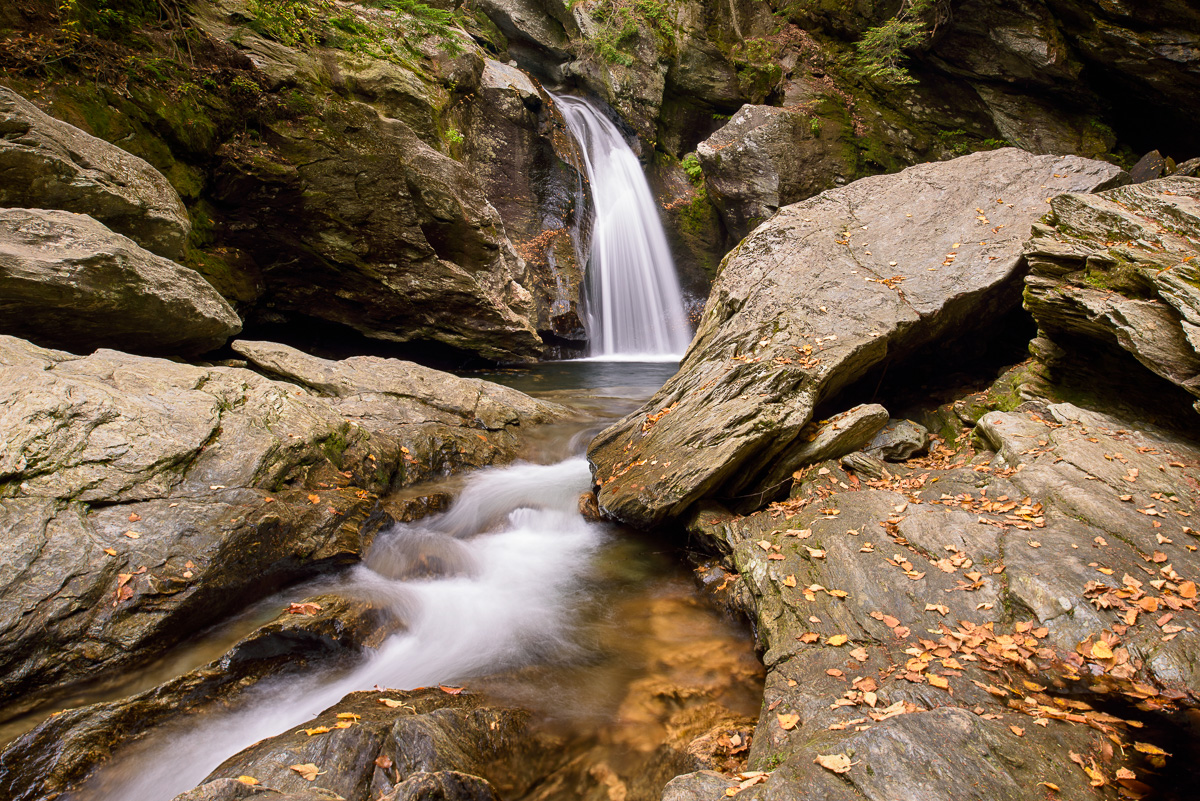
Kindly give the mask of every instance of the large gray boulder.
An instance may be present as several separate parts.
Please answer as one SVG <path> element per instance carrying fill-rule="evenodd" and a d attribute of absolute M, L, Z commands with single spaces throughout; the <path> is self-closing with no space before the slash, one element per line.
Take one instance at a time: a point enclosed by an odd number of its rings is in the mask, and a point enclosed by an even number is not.
<path fill-rule="evenodd" d="M 10 89 L 0 85 L 0 206 L 58 209 L 89 215 L 150 251 L 174 260 L 181 256 L 191 227 L 187 213 L 178 195 L 167 179 L 144 160 L 62 121 L 54 119 Z"/>
<path fill-rule="evenodd" d="M 241 329 L 241 321 L 227 301 L 196 272 L 140 247 L 134 240 L 114 232 L 91 217 L 65 211 L 33 209 L 0 209 L 0 332 L 34 339 L 45 344 L 85 352 L 101 346 L 151 354 L 198 354 L 218 348 Z"/>
<path fill-rule="evenodd" d="M 944 336 L 987 324 L 1018 304 L 1022 270 L 1021 247 L 1032 223 L 1046 212 L 1048 198 L 1065 191 L 1086 192 L 1122 182 L 1127 176 L 1113 165 L 1074 157 L 1036 156 L 1014 149 L 1003 149 L 910 168 L 896 175 L 870 177 L 783 209 L 727 256 L 681 370 L 643 408 L 601 433 L 589 447 L 602 510 L 618 519 L 649 526 L 679 513 L 704 496 L 741 496 L 757 491 L 772 465 L 800 447 L 798 435 L 819 402 L 829 399 L 885 358 L 902 358 Z"/>
<path fill-rule="evenodd" d="M 1032 272 L 1026 280 L 1025 305 L 1037 321 L 1043 335 L 1058 346 L 1038 349 L 1050 368 L 1081 361 L 1080 343 L 1123 349 L 1132 355 L 1143 368 L 1200 398 L 1200 220 L 1200 178 L 1173 176 L 1091 195 L 1064 195 L 1054 198 L 1045 225 L 1036 226 L 1026 251 Z M 1140 382 L 1138 370 L 1127 375 L 1130 382 Z"/>
<path fill-rule="evenodd" d="M 524 426 L 554 416 L 554 409 L 510 391 L 379 360 L 338 365 L 284 349 L 257 343 L 258 358 L 294 380 L 278 381 L 239 367 L 202 367 L 102 350 L 83 358 L 4 336 L 0 342 L 0 706 L 12 715 L 34 705 L 42 694 L 134 665 L 290 582 L 357 561 L 385 518 L 378 495 L 434 475 L 503 462 L 515 456 Z M 296 382 L 302 375 L 323 389 L 309 389 Z"/>

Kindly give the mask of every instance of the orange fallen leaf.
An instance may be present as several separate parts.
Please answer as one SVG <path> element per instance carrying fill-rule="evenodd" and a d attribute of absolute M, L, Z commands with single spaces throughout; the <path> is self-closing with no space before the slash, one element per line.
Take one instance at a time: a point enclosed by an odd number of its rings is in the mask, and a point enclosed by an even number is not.
<path fill-rule="evenodd" d="M 930 685 L 943 689 L 949 689 L 949 680 L 937 674 L 929 674 L 927 678 Z"/>
<path fill-rule="evenodd" d="M 1019 737 L 1023 737 L 1026 731 L 1022 728 L 1014 725 L 1010 725 L 1009 728 L 1015 735 Z"/>
<path fill-rule="evenodd" d="M 1047 782 L 1039 782 L 1037 786 L 1043 786 L 1055 793 L 1060 792 L 1059 786 L 1055 784 Z"/>
<path fill-rule="evenodd" d="M 778 723 L 781 729 L 788 731 L 794 729 L 800 720 L 800 716 L 796 714 L 789 714 L 779 713 L 777 715 Z"/>
<path fill-rule="evenodd" d="M 1101 640 L 1097 640 L 1092 646 L 1092 654 L 1095 658 L 1104 659 L 1113 658 L 1113 652 L 1108 644 Z"/>
<path fill-rule="evenodd" d="M 303 729 L 304 733 L 309 736 L 313 736 L 326 733 L 332 730 L 327 726 L 318 726 L 316 727 Z"/>
<path fill-rule="evenodd" d="M 796 587 L 797 583 L 796 579 L 794 575 L 787 575 L 783 580 L 783 585 L 790 587 Z"/>
<path fill-rule="evenodd" d="M 137 522 L 141 520 L 141 516 L 135 512 L 131 512 L 128 518 L 129 522 Z"/>
<path fill-rule="evenodd" d="M 296 772 L 305 780 L 311 782 L 315 780 L 320 775 L 326 772 L 320 770 L 315 764 L 309 763 L 303 764 L 291 765 L 290 769 Z"/>
<path fill-rule="evenodd" d="M 293 614 L 309 616 L 314 615 L 322 609 L 320 605 L 312 602 L 298 603 L 294 602 L 289 605 L 285 611 L 289 614 Z"/>
<path fill-rule="evenodd" d="M 826 640 L 826 644 L 836 647 L 843 645 L 849 640 L 848 636 L 843 634 L 838 634 L 830 637 Z"/>
<path fill-rule="evenodd" d="M 245 775 L 237 776 L 237 781 L 243 784 L 251 786 L 257 785 L 260 783 L 259 780 L 253 777 Z"/>
<path fill-rule="evenodd" d="M 818 764 L 830 771 L 839 774 L 843 774 L 849 772 L 852 766 L 849 756 L 842 754 L 832 754 L 830 755 L 818 755 L 814 761 Z"/>
<path fill-rule="evenodd" d="M 462 687 L 452 687 L 444 685 L 439 685 L 439 689 L 444 692 L 448 694 L 456 696 L 462 694 L 466 688 Z"/>
<path fill-rule="evenodd" d="M 320 503 L 320 499 L 319 495 L 315 494 L 309 494 L 307 497 L 310 503 L 315 505 Z"/>
<path fill-rule="evenodd" d="M 117 551 L 111 548 L 105 548 L 103 552 L 111 556 L 117 556 Z"/>
<path fill-rule="evenodd" d="M 347 712 L 340 712 L 335 716 L 339 719 L 356 721 L 361 719 L 361 715 L 355 713 Z"/>
<path fill-rule="evenodd" d="M 137 532 L 131 531 L 124 532 L 124 536 L 131 539 L 136 539 L 140 538 L 141 534 Z"/>

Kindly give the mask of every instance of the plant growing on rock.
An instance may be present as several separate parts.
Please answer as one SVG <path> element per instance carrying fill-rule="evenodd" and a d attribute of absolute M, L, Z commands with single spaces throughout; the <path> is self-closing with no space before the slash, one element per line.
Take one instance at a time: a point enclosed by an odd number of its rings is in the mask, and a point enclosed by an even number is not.
<path fill-rule="evenodd" d="M 941 24 L 948 20 L 951 12 L 948 0 L 903 0 L 899 11 L 881 25 L 868 29 L 856 46 L 858 52 L 853 62 L 854 69 L 868 78 L 895 85 L 916 83 L 904 64 L 908 54 L 927 42 Z"/>

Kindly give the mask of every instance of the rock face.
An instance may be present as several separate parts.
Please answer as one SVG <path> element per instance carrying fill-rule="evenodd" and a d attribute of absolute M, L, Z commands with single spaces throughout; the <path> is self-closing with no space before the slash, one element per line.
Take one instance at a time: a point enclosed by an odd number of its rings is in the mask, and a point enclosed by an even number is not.
<path fill-rule="evenodd" d="M 0 701 L 14 714 L 37 701 L 37 693 L 101 675 L 147 658 L 291 581 L 355 562 L 387 517 L 378 509 L 377 494 L 423 478 L 510 459 L 517 449 L 516 428 L 554 415 L 552 408 L 515 393 L 398 363 L 354 360 L 344 367 L 262 342 L 243 346 L 275 371 L 312 380 L 322 390 L 312 391 L 241 368 L 192 366 L 103 350 L 82 358 L 4 336 L 0 341 L 0 392 L 4 442 L 0 467 Z"/>
<path fill-rule="evenodd" d="M 191 227 L 187 212 L 172 185 L 147 162 L 77 128 L 49 116 L 11 90 L 0 85 L 0 206 L 59 209 L 88 215 L 154 253 L 172 259 L 180 258 Z"/>
<path fill-rule="evenodd" d="M 582 320 L 581 291 L 585 265 L 580 263 L 580 253 L 572 233 L 587 216 L 583 175 L 571 165 L 576 161 L 575 147 L 551 97 L 523 71 L 489 58 L 484 61 L 476 102 L 462 109 L 465 163 L 478 178 L 504 222 L 507 234 L 531 271 L 539 311 L 538 330 L 577 344 L 585 339 Z"/>
<path fill-rule="evenodd" d="M 1064 195 L 1054 198 L 1046 224 L 1037 226 L 1026 250 L 1032 273 L 1026 280 L 1025 305 L 1037 321 L 1043 337 L 1052 341 L 1056 347 L 1038 349 L 1052 372 L 1058 364 L 1086 361 L 1080 350 L 1089 346 L 1118 347 L 1130 353 L 1148 370 L 1195 396 L 1200 396 L 1200 267 L 1195 264 L 1200 255 L 1200 178 L 1172 177 L 1106 191 L 1097 195 Z"/>
<path fill-rule="evenodd" d="M 741 495 L 755 490 L 774 461 L 786 461 L 814 408 L 886 358 L 898 359 L 948 334 L 984 325 L 1017 305 L 1021 272 L 1021 245 L 1031 223 L 1046 211 L 1048 197 L 1063 191 L 1088 191 L 1119 183 L 1127 176 L 1112 165 L 1073 157 L 1036 156 L 1009 148 L 911 168 L 897 175 L 868 178 L 783 209 L 728 256 L 703 314 L 699 330 L 678 373 L 642 409 L 601 433 L 589 448 L 602 510 L 615 518 L 646 526 L 680 513 L 701 497 Z"/>
<path fill-rule="evenodd" d="M 197 354 L 218 348 L 241 329 L 241 321 L 225 299 L 196 272 L 150 252 L 86 215 L 35 209 L 0 209 L 0 330 L 54 346 L 86 351 L 101 346 L 142 353 Z"/>
<path fill-rule="evenodd" d="M 778 107 L 745 105 L 719 130 L 697 146 L 697 155 L 703 168 L 706 188 L 734 240 L 740 240 L 781 207 L 814 195 L 835 183 L 848 180 L 844 162 L 837 157 L 842 149 L 837 130 L 817 117 Z"/>
<path fill-rule="evenodd" d="M 1195 580 L 1200 568 L 1187 518 L 1199 509 L 1200 450 L 1161 431 L 1132 432 L 1128 422 L 1066 404 L 1042 403 L 986 414 L 977 428 L 979 451 L 969 448 L 965 429 L 958 442 L 939 442 L 935 455 L 896 466 L 882 479 L 861 478 L 831 462 L 806 470 L 788 500 L 747 518 L 729 518 L 701 510 L 691 534 L 731 553 L 729 568 L 744 581 L 768 672 L 762 713 L 753 742 L 750 767 L 772 771 L 763 783 L 739 793 L 755 800 L 794 798 L 797 786 L 815 797 L 880 801 L 927 798 L 1028 799 L 1043 781 L 1059 786 L 1058 798 L 1093 799 L 1090 774 L 1070 763 L 1070 752 L 1081 754 L 1091 775 L 1148 785 L 1170 781 L 1129 745 L 1149 740 L 1163 748 L 1171 735 L 1139 727 L 1147 714 L 1200 703 Z M 701 773 L 675 779 L 664 797 L 677 801 L 715 801 L 730 784 Z M 814 761 L 847 756 L 839 776 Z M 1109 737 L 1125 746 L 1106 750 Z"/>

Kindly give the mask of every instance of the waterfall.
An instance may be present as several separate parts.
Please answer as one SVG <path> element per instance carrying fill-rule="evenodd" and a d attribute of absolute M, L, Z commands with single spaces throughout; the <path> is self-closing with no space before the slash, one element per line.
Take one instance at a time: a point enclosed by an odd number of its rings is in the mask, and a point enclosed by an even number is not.
<path fill-rule="evenodd" d="M 594 212 L 586 288 L 586 323 L 593 357 L 635 356 L 680 358 L 691 338 L 678 280 L 654 199 L 637 158 L 613 122 L 587 100 L 567 95 L 554 98 L 580 149 L 580 158 L 590 185 Z"/>

